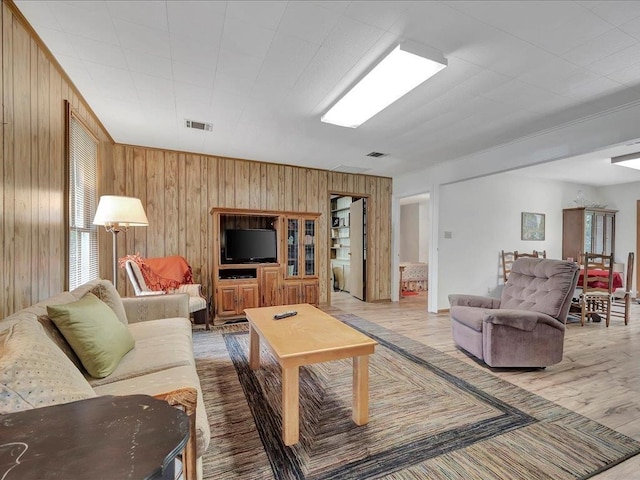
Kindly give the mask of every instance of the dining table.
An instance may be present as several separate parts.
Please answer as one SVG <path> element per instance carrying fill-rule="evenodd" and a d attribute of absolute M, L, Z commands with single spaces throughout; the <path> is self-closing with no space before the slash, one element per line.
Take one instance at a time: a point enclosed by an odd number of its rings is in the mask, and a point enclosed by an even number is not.
<path fill-rule="evenodd" d="M 588 283 L 591 288 L 601 288 L 608 289 L 608 280 L 609 270 L 593 270 L 588 270 L 588 277 L 590 278 L 597 277 L 602 278 L 602 281 L 592 280 Z M 622 277 L 619 272 L 613 272 L 613 282 L 612 289 L 614 290 L 623 286 Z M 584 280 L 584 269 L 581 269 L 579 275 L 577 287 L 582 287 Z"/>

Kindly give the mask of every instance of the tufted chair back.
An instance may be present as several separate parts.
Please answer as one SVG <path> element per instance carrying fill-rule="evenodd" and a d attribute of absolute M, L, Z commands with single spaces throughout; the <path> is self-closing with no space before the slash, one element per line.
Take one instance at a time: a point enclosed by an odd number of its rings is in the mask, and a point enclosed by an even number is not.
<path fill-rule="evenodd" d="M 533 311 L 543 313 L 555 318 L 563 323 L 566 321 L 579 271 L 578 265 L 572 262 L 538 258 L 524 258 L 520 257 L 514 262 L 509 276 L 502 293 L 500 308 Z"/>

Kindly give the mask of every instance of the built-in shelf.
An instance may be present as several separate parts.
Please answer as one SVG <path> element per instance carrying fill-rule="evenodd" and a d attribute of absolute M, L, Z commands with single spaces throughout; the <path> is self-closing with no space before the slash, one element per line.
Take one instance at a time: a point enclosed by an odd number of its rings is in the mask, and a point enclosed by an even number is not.
<path fill-rule="evenodd" d="M 344 289 L 346 278 L 344 268 L 348 270 L 350 261 L 349 251 L 350 253 L 350 210 L 352 201 L 351 197 L 345 196 L 343 197 L 336 197 L 331 199 L 331 205 L 330 209 L 331 213 L 331 239 L 330 254 L 332 274 L 340 285 L 340 289 Z M 339 273 L 334 272 L 334 267 L 338 267 Z"/>
<path fill-rule="evenodd" d="M 257 268 L 234 268 L 224 269 L 220 268 L 218 277 L 220 280 L 253 279 L 257 279 Z"/>
<path fill-rule="evenodd" d="M 213 229 L 216 233 L 213 237 L 213 263 L 212 282 L 214 293 L 214 325 L 236 320 L 245 316 L 244 309 L 271 306 L 282 306 L 303 303 L 318 305 L 319 281 L 317 271 L 317 258 L 316 241 L 318 214 L 306 212 L 260 211 L 242 209 L 214 208 L 210 211 L 213 216 Z M 273 262 L 223 264 L 226 236 L 224 232 L 235 229 L 270 229 L 276 232 L 278 250 L 277 261 Z"/>

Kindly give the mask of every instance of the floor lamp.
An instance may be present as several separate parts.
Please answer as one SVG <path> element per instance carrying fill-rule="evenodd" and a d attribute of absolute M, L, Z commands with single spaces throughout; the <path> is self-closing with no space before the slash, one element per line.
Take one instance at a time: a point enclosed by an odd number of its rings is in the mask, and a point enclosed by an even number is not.
<path fill-rule="evenodd" d="M 101 225 L 105 227 L 106 231 L 113 233 L 113 284 L 117 290 L 117 251 L 116 242 L 117 234 L 121 231 L 126 232 L 129 227 L 138 226 L 148 226 L 148 220 L 140 199 L 133 197 L 107 195 L 99 197 L 100 199 L 93 222 L 94 225 Z"/>

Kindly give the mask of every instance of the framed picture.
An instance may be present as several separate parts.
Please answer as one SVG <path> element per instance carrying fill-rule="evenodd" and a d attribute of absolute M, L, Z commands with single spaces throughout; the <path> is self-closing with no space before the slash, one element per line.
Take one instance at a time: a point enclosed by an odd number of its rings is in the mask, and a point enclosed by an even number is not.
<path fill-rule="evenodd" d="M 338 217 L 332 217 L 332 227 L 339 227 L 340 225 L 340 218 Z"/>
<path fill-rule="evenodd" d="M 545 240 L 545 214 L 540 213 L 522 212 L 521 215 L 521 240 L 541 241 Z"/>

